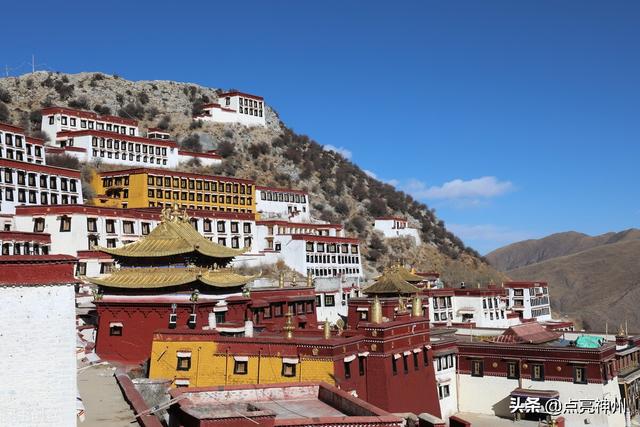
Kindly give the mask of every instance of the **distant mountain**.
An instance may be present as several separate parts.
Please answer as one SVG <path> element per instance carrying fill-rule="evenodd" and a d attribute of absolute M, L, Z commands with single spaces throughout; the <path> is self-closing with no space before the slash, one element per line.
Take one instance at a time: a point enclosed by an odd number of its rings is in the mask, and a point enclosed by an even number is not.
<path fill-rule="evenodd" d="M 640 229 L 630 229 L 615 233 L 611 232 L 596 236 L 591 236 L 573 231 L 553 234 L 541 239 L 535 239 L 527 240 L 508 245 L 493 251 L 486 256 L 487 260 L 495 267 L 502 271 L 506 271 L 541 262 L 549 259 L 572 254 L 600 246 L 624 241 L 640 239 Z"/>
<path fill-rule="evenodd" d="M 640 331 L 640 312 L 636 309 L 640 298 L 640 230 L 630 229 L 621 232 L 590 236 L 575 232 L 558 233 L 538 240 L 529 240 L 509 245 L 491 252 L 486 258 L 496 267 L 515 280 L 543 280 L 549 283 L 554 311 L 562 313 L 582 322 L 585 329 L 603 331 L 608 322 L 610 332 L 621 323 L 628 321 L 630 331 Z"/>

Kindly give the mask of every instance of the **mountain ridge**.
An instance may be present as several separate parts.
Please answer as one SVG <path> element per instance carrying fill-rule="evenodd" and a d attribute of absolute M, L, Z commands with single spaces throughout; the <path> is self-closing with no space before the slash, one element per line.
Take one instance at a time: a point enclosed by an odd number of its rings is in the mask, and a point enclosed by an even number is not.
<path fill-rule="evenodd" d="M 348 233 L 357 236 L 363 242 L 364 268 L 371 274 L 396 261 L 414 259 L 413 266 L 419 270 L 442 266 L 444 280 L 476 282 L 504 281 L 506 276 L 489 266 L 479 254 L 446 229 L 444 222 L 436 217 L 435 212 L 409 195 L 368 175 L 354 163 L 305 135 L 296 134 L 281 121 L 276 111 L 267 104 L 265 111 L 267 127 L 249 127 L 231 124 L 205 123 L 192 120 L 192 116 L 200 111 L 203 104 L 216 101 L 220 90 L 192 84 L 169 81 L 131 81 L 101 73 L 84 73 L 72 74 L 37 72 L 18 77 L 0 78 L 0 122 L 3 106 L 8 120 L 35 135 L 39 134 L 40 108 L 54 105 L 95 111 L 100 114 L 114 114 L 138 120 L 141 128 L 160 127 L 170 132 L 181 146 L 194 150 L 216 149 L 225 158 L 221 166 L 204 168 L 197 164 L 185 166 L 188 170 L 254 179 L 260 185 L 302 188 L 310 193 L 314 215 L 324 220 L 343 223 Z M 374 217 L 399 214 L 418 224 L 425 244 L 417 248 L 400 239 L 384 239 L 372 229 Z M 418 249 L 425 255 L 419 259 L 410 255 Z M 106 165 L 91 165 L 98 168 Z"/>
<path fill-rule="evenodd" d="M 489 253 L 485 257 L 492 265 L 502 271 L 507 271 L 517 268 L 538 263 L 556 257 L 577 253 L 597 246 L 609 244 L 628 239 L 640 239 L 640 230 L 633 228 L 616 232 L 609 232 L 594 236 L 574 231 L 555 233 L 539 239 L 530 239 L 514 243 L 497 249 Z"/>
<path fill-rule="evenodd" d="M 635 308 L 636 302 L 640 297 L 640 265 L 637 261 L 640 257 L 640 230 L 633 228 L 616 232 L 610 232 L 592 236 L 574 231 L 554 234 L 540 239 L 534 239 L 515 243 L 498 249 L 487 255 L 487 259 L 496 267 L 515 280 L 540 280 L 547 281 L 550 287 L 552 308 L 557 312 L 570 316 L 586 329 L 604 331 L 608 326 L 610 331 L 620 324 L 628 322 L 631 329 L 640 331 L 640 316 Z"/>

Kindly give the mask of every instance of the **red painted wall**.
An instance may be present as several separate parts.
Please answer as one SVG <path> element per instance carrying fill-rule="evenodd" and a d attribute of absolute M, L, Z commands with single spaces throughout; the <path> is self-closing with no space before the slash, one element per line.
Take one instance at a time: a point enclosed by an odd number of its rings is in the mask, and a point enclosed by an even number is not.
<path fill-rule="evenodd" d="M 412 355 L 408 356 L 408 373 L 404 373 L 403 358 L 397 359 L 397 374 L 393 376 L 392 367 L 393 354 L 382 357 L 369 357 L 367 377 L 367 396 L 363 398 L 372 404 L 390 412 L 411 412 L 417 414 L 424 412 L 440 417 L 441 416 L 434 370 L 430 354 L 428 366 L 424 366 L 421 353 L 419 357 L 419 368 L 415 371 Z"/>

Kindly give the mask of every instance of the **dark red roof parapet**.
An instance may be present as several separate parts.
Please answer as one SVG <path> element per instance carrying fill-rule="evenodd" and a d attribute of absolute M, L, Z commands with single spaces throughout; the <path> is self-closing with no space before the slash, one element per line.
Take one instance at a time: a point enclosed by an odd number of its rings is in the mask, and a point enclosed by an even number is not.
<path fill-rule="evenodd" d="M 0 257 L 0 269 L 2 273 L 0 276 L 0 286 L 31 286 L 65 284 L 74 284 L 79 282 L 74 276 L 74 265 L 77 260 L 75 257 L 68 255 L 15 255 L 13 256 L 4 256 Z"/>

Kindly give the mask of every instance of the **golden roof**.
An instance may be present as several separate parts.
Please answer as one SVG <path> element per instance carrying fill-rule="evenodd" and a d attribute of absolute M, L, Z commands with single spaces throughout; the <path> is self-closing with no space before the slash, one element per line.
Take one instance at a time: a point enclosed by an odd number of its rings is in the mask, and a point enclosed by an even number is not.
<path fill-rule="evenodd" d="M 108 248 L 100 247 L 96 249 L 114 256 L 131 258 L 140 257 L 163 257 L 187 254 L 195 252 L 208 257 L 217 258 L 232 258 L 245 252 L 249 249 L 233 249 L 213 242 L 205 238 L 191 225 L 189 217 L 185 210 L 181 212 L 175 207 L 162 210 L 161 222 L 145 237 L 135 242 L 130 243 L 117 248 Z"/>
<path fill-rule="evenodd" d="M 403 280 L 410 283 L 418 283 L 424 280 L 424 278 L 420 276 L 415 274 L 411 271 L 403 266 L 399 264 L 395 264 L 388 268 L 387 270 L 393 271 L 398 273 Z M 376 279 L 379 279 L 383 276 L 380 276 Z"/>
<path fill-rule="evenodd" d="M 403 275 L 399 269 L 393 267 L 385 269 L 385 270 L 381 276 L 377 278 L 376 282 L 362 291 L 366 294 L 391 294 L 395 295 L 400 294 L 415 294 L 420 291 L 418 288 L 405 280 Z"/>
<path fill-rule="evenodd" d="M 199 267 L 171 268 L 153 267 L 147 268 L 129 268 L 117 269 L 107 276 L 100 278 L 87 278 L 92 284 L 115 288 L 144 289 L 153 289 L 183 285 L 195 282 L 201 282 L 210 286 L 224 288 L 242 286 L 258 276 L 243 276 L 229 269 L 211 269 Z"/>

